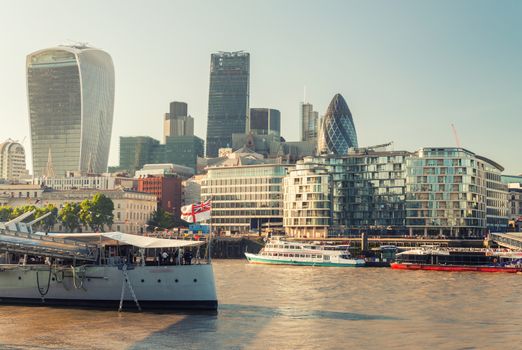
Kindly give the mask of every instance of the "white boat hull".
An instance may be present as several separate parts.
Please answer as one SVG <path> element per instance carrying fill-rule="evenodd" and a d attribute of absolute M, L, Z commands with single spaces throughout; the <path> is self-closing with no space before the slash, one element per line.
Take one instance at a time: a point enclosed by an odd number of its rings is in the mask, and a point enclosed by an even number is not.
<path fill-rule="evenodd" d="M 123 282 L 123 271 L 116 266 L 85 266 L 85 268 L 77 268 L 74 275 L 71 268 L 64 268 L 63 270 L 51 269 L 51 278 L 49 279 L 49 267 L 45 265 L 29 265 L 25 266 L 0 265 L 0 303 L 55 305 L 82 307 L 108 307 L 117 309 L 119 305 Z M 217 309 L 217 299 L 212 265 L 208 264 L 194 265 L 156 266 L 140 266 L 127 270 L 130 281 L 138 301 L 143 309 Z M 127 284 L 125 286 L 124 305 L 126 309 L 137 308 Z"/>

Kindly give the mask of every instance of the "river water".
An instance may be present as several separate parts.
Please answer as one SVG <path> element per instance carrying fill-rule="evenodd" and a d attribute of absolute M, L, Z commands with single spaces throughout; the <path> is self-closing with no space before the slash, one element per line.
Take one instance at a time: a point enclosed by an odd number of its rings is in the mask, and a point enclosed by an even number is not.
<path fill-rule="evenodd" d="M 0 306 L 0 348 L 15 349 L 35 348 L 52 349 L 73 348 L 86 349 L 374 349 L 522 349 L 522 274 L 456 273 L 421 271 L 398 271 L 381 268 L 335 268 L 250 265 L 240 260 L 216 260 L 214 267 L 220 305 L 218 314 L 159 314 L 29 307 Z"/>

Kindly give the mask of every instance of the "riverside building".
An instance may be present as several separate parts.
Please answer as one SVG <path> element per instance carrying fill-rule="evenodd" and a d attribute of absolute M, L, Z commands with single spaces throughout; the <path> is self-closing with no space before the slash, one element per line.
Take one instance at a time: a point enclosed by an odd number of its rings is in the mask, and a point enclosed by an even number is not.
<path fill-rule="evenodd" d="M 68 171 L 103 173 L 107 168 L 113 119 L 114 99 L 114 67 L 110 55 L 104 51 L 80 44 L 71 46 L 61 46 L 37 51 L 28 55 L 26 63 L 29 112 L 33 162 L 33 172 L 34 176 L 49 175 L 63 176 Z"/>
<path fill-rule="evenodd" d="M 212 199 L 212 221 L 213 229 L 227 233 L 239 233 L 260 232 L 265 228 L 282 228 L 283 214 L 283 202 L 282 187 L 283 179 L 286 174 L 288 166 L 276 160 L 264 159 L 261 155 L 244 148 L 228 155 L 227 159 L 220 163 L 207 168 L 207 173 L 201 184 L 201 201 Z"/>
<path fill-rule="evenodd" d="M 305 158 L 297 163 L 295 170 L 291 171 L 285 180 L 285 215 L 284 220 L 286 232 L 291 236 L 302 237 L 326 237 L 365 233 L 386 234 L 405 232 L 405 177 L 406 173 L 405 160 L 411 153 L 404 151 L 391 151 L 381 150 L 385 145 L 350 150 L 347 155 L 342 156 L 328 155 Z"/>
<path fill-rule="evenodd" d="M 411 157 L 407 158 L 407 168 L 406 187 L 407 191 L 406 206 L 407 210 L 406 221 L 410 235 L 461 237 L 481 237 L 490 232 L 506 231 L 507 227 L 508 211 L 507 186 L 501 182 L 502 167 L 493 161 L 462 148 L 422 148 Z"/>

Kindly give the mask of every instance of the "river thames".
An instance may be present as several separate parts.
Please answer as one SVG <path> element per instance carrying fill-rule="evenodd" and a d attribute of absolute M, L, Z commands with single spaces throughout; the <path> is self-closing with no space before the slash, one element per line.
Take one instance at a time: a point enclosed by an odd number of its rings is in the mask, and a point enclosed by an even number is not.
<path fill-rule="evenodd" d="M 422 271 L 398 271 L 381 268 L 333 268 L 250 265 L 241 260 L 216 260 L 214 267 L 220 306 L 217 314 L 159 314 L 29 307 L 0 306 L 0 348 L 15 349 L 35 348 L 52 349 L 74 348 L 83 349 L 346 349 L 509 349 L 522 348 L 522 274 L 454 273 Z"/>

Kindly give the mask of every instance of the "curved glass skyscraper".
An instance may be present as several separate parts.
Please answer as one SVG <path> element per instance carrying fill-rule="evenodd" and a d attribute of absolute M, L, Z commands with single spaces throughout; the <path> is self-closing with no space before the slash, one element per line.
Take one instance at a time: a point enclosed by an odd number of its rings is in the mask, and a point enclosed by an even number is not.
<path fill-rule="evenodd" d="M 358 147 L 358 144 L 356 132 L 351 113 L 345 100 L 340 94 L 336 94 L 333 98 L 322 121 L 318 137 L 318 154 L 331 154 L 342 155 L 347 154 L 349 147 Z"/>
<path fill-rule="evenodd" d="M 81 45 L 76 46 L 61 46 L 37 51 L 28 55 L 26 63 L 29 112 L 31 132 L 33 167 L 33 175 L 38 176 L 45 175 L 45 170 L 52 166 L 52 172 L 57 176 L 62 176 L 68 171 L 93 172 L 100 173 L 106 171 L 107 167 L 113 119 L 114 99 L 114 67 L 110 55 L 101 50 Z"/>

